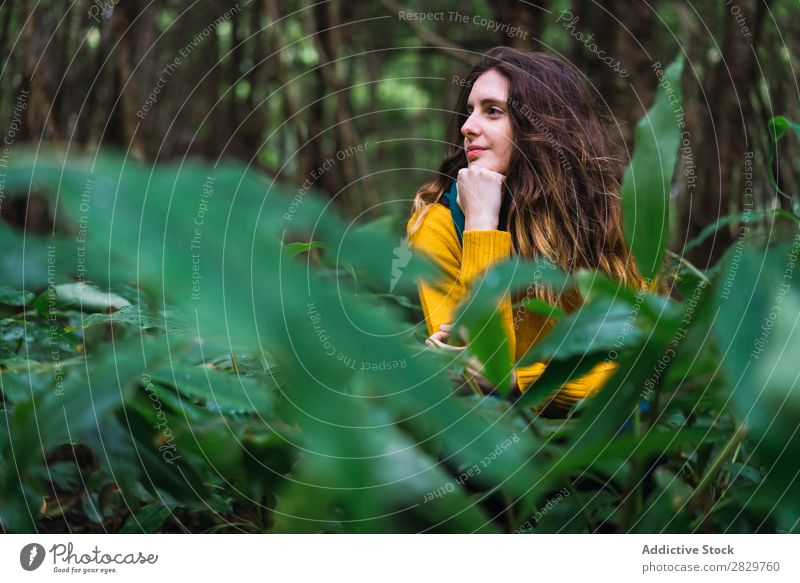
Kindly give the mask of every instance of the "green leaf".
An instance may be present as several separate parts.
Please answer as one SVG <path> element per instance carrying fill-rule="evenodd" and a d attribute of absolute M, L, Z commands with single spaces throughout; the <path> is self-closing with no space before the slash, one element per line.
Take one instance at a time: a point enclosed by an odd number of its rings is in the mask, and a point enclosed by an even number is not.
<path fill-rule="evenodd" d="M 776 141 L 780 139 L 787 129 L 792 128 L 796 133 L 800 134 L 800 125 L 791 121 L 784 116 L 775 116 L 768 121 L 768 131 L 773 140 Z"/>
<path fill-rule="evenodd" d="M 311 241 L 306 243 L 302 242 L 298 242 L 284 243 L 284 248 L 289 256 L 293 258 L 302 253 L 307 252 L 313 249 L 319 248 L 324 249 L 328 246 L 319 241 Z"/>
<path fill-rule="evenodd" d="M 624 176 L 621 192 L 625 237 L 643 276 L 653 280 L 661 269 L 668 235 L 669 193 L 680 141 L 681 131 L 678 118 L 683 115 L 680 81 L 684 58 L 680 57 L 669 65 L 663 75 L 659 74 L 659 83 L 654 104 L 637 125 L 634 154 Z"/>
<path fill-rule="evenodd" d="M 31 292 L 18 290 L 8 286 L 0 286 L 0 304 L 11 306 L 24 306 L 32 300 L 34 299 L 35 295 Z"/>
<path fill-rule="evenodd" d="M 564 317 L 565 313 L 562 309 L 557 306 L 552 305 L 538 298 L 530 298 L 523 300 L 522 305 L 530 312 L 538 314 L 549 318 L 558 319 Z"/>
<path fill-rule="evenodd" d="M 90 491 L 90 493 L 81 499 L 81 504 L 84 515 L 92 522 L 99 525 L 103 523 L 102 509 L 100 505 L 99 497 L 97 491 Z"/>
<path fill-rule="evenodd" d="M 68 492 L 78 490 L 81 486 L 83 479 L 77 465 L 71 461 L 59 461 L 46 466 L 46 475 L 51 480 L 54 485 L 63 490 Z"/>
<path fill-rule="evenodd" d="M 240 376 L 207 368 L 200 368 L 181 365 L 176 365 L 172 367 L 155 370 L 150 376 L 154 382 L 174 387 L 182 394 L 189 397 L 202 399 L 209 406 L 226 412 L 235 413 L 255 411 L 265 415 L 271 415 L 274 404 L 274 383 L 269 384 L 262 378 Z"/>
<path fill-rule="evenodd" d="M 141 508 L 134 514 L 129 517 L 119 532 L 122 534 L 150 534 L 158 532 L 165 521 L 172 513 L 173 507 L 159 504 L 150 504 Z"/>
<path fill-rule="evenodd" d="M 536 481 L 532 488 L 532 493 L 536 495 L 562 483 L 564 477 L 569 476 L 574 472 L 584 472 L 586 468 L 607 464 L 618 467 L 621 473 L 623 467 L 633 459 L 639 460 L 668 453 L 700 442 L 708 437 L 707 430 L 687 429 L 671 432 L 651 430 L 639 437 L 629 433 L 613 435 L 605 439 L 581 439 L 583 431 L 583 421 L 574 427 L 573 440 L 564 452 L 539 468 L 541 479 Z"/>
<path fill-rule="evenodd" d="M 115 312 L 109 313 L 95 313 L 82 318 L 81 323 L 77 325 L 65 326 L 64 332 L 69 333 L 79 330 L 107 324 L 128 325 L 142 330 L 155 329 L 164 329 L 169 325 L 170 332 L 184 331 L 181 322 L 170 314 L 164 314 L 160 317 L 148 312 L 138 305 L 127 305 Z"/>
<path fill-rule="evenodd" d="M 578 309 L 558 322 L 554 328 L 521 359 L 520 366 L 528 365 L 536 362 L 554 360 L 563 360 L 601 352 L 619 351 L 641 341 L 642 335 L 636 326 L 638 313 L 625 303 L 611 301 L 607 299 L 599 299 L 593 302 L 584 304 Z"/>
<path fill-rule="evenodd" d="M 715 233 L 722 228 L 732 223 L 739 222 L 754 222 L 766 217 L 778 216 L 790 219 L 796 222 L 800 221 L 800 218 L 789 212 L 783 209 L 768 209 L 770 210 L 747 211 L 742 213 L 730 214 L 722 217 L 710 225 L 708 225 L 693 239 L 685 244 L 680 256 L 684 256 L 687 252 L 703 243 L 707 238 Z"/>
<path fill-rule="evenodd" d="M 471 319 L 465 318 L 460 320 L 461 325 L 465 326 L 469 333 L 469 351 L 476 356 L 483 365 L 483 373 L 486 379 L 496 387 L 502 396 L 509 393 L 513 385 L 511 376 L 512 362 L 509 341 L 501 322 L 499 313 L 495 311 L 485 320 L 478 317 Z"/>
<path fill-rule="evenodd" d="M 768 132 L 771 138 L 770 146 L 768 180 L 780 195 L 792 201 L 792 196 L 782 191 L 779 186 L 775 174 L 775 169 L 777 154 L 777 143 L 786 131 L 791 128 L 800 137 L 800 124 L 795 123 L 783 116 L 776 116 L 769 120 L 767 126 Z M 794 213 L 797 215 L 800 211 L 800 201 L 794 199 Z"/>
<path fill-rule="evenodd" d="M 800 231 L 796 231 L 792 241 L 764 249 L 731 250 L 725 258 L 715 288 L 719 313 L 715 319 L 713 329 L 723 357 L 723 363 L 731 378 L 730 401 L 737 421 L 744 424 L 755 443 L 752 454 L 765 465 L 764 480 L 753 497 L 779 504 L 776 510 L 784 524 L 800 519 L 800 498 L 796 493 L 797 461 L 800 457 L 800 433 L 797 429 L 797 420 L 800 416 L 800 363 L 796 356 L 800 351 L 800 293 L 798 289 L 798 260 L 800 256 Z"/>
<path fill-rule="evenodd" d="M 675 473 L 664 467 L 659 467 L 653 473 L 655 487 L 645 504 L 641 515 L 637 516 L 631 530 L 635 532 L 646 533 L 684 533 L 690 530 L 691 509 L 686 507 L 686 502 L 691 495 L 692 489 Z"/>
<path fill-rule="evenodd" d="M 70 283 L 55 286 L 42 293 L 33 304 L 40 315 L 46 316 L 55 308 L 78 308 L 85 312 L 100 312 L 119 309 L 131 305 L 129 301 L 116 294 L 102 291 L 91 285 L 83 283 Z"/>

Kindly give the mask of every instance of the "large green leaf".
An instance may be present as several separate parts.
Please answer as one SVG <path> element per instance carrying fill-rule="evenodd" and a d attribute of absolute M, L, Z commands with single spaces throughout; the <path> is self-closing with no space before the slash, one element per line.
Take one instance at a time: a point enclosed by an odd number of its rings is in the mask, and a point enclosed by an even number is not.
<path fill-rule="evenodd" d="M 679 83 L 684 62 L 682 56 L 662 71 L 657 69 L 659 83 L 654 104 L 637 124 L 633 156 L 624 176 L 621 192 L 625 234 L 626 240 L 637 261 L 641 273 L 647 278 L 654 279 L 661 269 L 668 233 L 669 193 L 683 127 L 682 91 Z"/>
<path fill-rule="evenodd" d="M 715 287 L 719 313 L 714 322 L 714 332 L 723 355 L 723 362 L 731 378 L 732 391 L 730 397 L 738 421 L 746 426 L 755 440 L 754 455 L 761 459 L 765 468 L 764 481 L 756 489 L 750 503 L 766 510 L 773 506 L 785 528 L 792 527 L 800 516 L 800 498 L 797 494 L 796 481 L 800 466 L 800 433 L 797 422 L 800 417 L 800 363 L 794 355 L 800 354 L 800 294 L 797 290 L 797 262 L 800 257 L 800 234 L 793 241 L 765 249 L 748 249 L 728 253 Z"/>
<path fill-rule="evenodd" d="M 553 359 L 566 360 L 574 357 L 602 352 L 610 354 L 636 344 L 642 339 L 642 333 L 637 327 L 638 312 L 625 303 L 603 299 L 590 303 L 584 304 L 577 310 L 558 322 L 556 326 L 521 359 L 521 366 L 542 361 L 548 361 Z"/>
<path fill-rule="evenodd" d="M 173 386 L 181 393 L 190 397 L 202 399 L 207 407 L 216 408 L 226 412 L 243 412 L 254 411 L 268 417 L 272 412 L 276 387 L 274 382 L 267 384 L 261 378 L 240 376 L 207 368 L 199 368 L 182 365 L 174 365 L 170 367 L 154 370 L 150 376 L 152 381 Z"/>

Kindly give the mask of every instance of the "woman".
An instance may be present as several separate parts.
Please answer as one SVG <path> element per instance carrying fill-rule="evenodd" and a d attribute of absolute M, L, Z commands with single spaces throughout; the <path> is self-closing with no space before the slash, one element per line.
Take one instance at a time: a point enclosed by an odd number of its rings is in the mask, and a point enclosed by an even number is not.
<path fill-rule="evenodd" d="M 637 289 L 643 282 L 624 240 L 619 197 L 622 164 L 612 153 L 612 144 L 577 70 L 565 61 L 549 55 L 499 47 L 491 50 L 472 70 L 462 86 L 451 123 L 450 150 L 437 175 L 417 191 L 408 230 L 411 247 L 427 254 L 443 268 L 443 280 L 419 283 L 420 298 L 430 339 L 426 343 L 445 348 L 457 306 L 488 267 L 515 254 L 532 259 L 546 259 L 569 273 L 581 268 L 598 270 Z M 553 325 L 552 320 L 520 308 L 512 315 L 512 300 L 507 294 L 499 308 L 515 360 L 523 356 Z M 544 411 L 549 415 L 564 416 L 577 401 L 598 391 L 614 370 L 614 363 L 600 363 L 586 375 L 567 384 L 550 399 Z M 579 307 L 582 300 L 575 289 L 555 297 L 549 288 L 530 285 L 524 297 L 538 297 L 569 312 Z M 514 369 L 514 382 L 522 392 L 543 373 L 544 363 Z"/>

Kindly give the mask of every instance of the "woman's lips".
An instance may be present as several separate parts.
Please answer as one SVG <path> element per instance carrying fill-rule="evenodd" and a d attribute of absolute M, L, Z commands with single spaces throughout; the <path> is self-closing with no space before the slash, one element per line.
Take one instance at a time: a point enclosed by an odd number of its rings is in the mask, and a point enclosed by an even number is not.
<path fill-rule="evenodd" d="M 476 157 L 486 149 L 484 148 L 472 148 L 467 151 L 467 156 L 470 157 Z"/>

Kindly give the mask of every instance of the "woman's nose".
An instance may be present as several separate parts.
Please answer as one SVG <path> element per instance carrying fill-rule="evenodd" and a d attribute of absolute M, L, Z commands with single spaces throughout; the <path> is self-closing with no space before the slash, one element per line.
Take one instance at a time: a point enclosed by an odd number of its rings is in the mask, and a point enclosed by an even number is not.
<path fill-rule="evenodd" d="M 468 137 L 471 135 L 476 135 L 479 133 L 480 129 L 479 123 L 475 119 L 475 115 L 471 114 L 464 123 L 461 128 L 461 132 L 464 137 Z"/>

